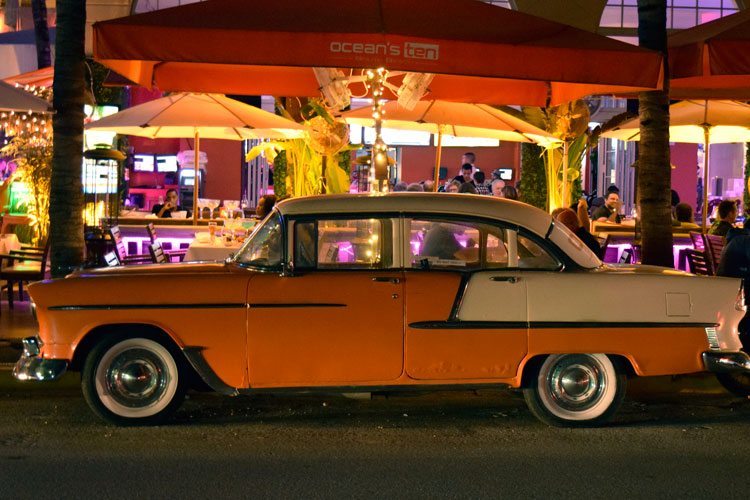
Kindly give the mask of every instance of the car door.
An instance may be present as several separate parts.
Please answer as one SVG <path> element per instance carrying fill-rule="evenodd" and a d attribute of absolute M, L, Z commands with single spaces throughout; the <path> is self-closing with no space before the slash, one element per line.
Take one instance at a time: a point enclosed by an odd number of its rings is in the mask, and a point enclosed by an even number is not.
<path fill-rule="evenodd" d="M 396 380 L 403 372 L 403 272 L 394 238 L 398 236 L 399 219 L 359 217 L 347 218 L 319 218 L 288 221 L 288 250 L 295 271 L 284 273 L 259 273 L 250 280 L 248 292 L 248 368 L 251 387 L 370 385 Z"/>
<path fill-rule="evenodd" d="M 410 377 L 423 380 L 482 380 L 512 377 L 516 375 L 517 368 L 527 351 L 528 320 L 526 302 L 526 285 L 520 269 L 512 263 L 517 262 L 517 244 L 516 231 L 481 221 L 464 218 L 429 219 L 416 217 L 405 221 L 409 246 L 403 250 L 406 256 L 406 302 L 406 371 Z"/>

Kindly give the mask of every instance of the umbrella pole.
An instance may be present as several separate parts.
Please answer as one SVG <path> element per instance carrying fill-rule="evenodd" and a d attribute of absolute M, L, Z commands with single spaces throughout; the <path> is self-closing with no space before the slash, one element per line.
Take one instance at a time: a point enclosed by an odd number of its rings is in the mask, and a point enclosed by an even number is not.
<path fill-rule="evenodd" d="M 562 172 L 562 200 L 561 207 L 567 207 L 570 205 L 569 194 L 568 171 L 569 153 L 569 145 L 567 140 L 563 142 Z"/>
<path fill-rule="evenodd" d="M 708 220 L 708 189 L 709 179 L 708 175 L 709 171 L 709 127 L 704 125 L 704 149 L 703 182 L 703 202 L 702 227 L 702 232 L 707 234 Z"/>
<path fill-rule="evenodd" d="M 437 192 L 439 187 L 439 172 L 441 160 L 442 148 L 442 130 L 439 130 L 437 137 L 437 145 L 435 162 L 434 179 L 434 186 L 433 188 L 434 192 Z"/>
<path fill-rule="evenodd" d="M 196 129 L 194 137 L 194 180 L 193 213 L 193 225 L 197 225 L 198 217 L 198 208 L 199 188 L 200 184 L 199 180 L 199 155 L 200 139 L 198 130 Z"/>

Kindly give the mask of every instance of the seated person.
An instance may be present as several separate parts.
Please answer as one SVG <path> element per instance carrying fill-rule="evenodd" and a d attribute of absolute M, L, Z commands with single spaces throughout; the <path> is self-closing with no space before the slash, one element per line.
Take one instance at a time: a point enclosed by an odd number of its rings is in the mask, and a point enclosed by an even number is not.
<path fill-rule="evenodd" d="M 457 226 L 438 223 L 434 223 L 430 229 L 426 232 L 420 253 L 421 257 L 430 257 L 447 260 L 456 260 L 467 261 L 471 260 L 471 253 L 476 253 L 475 244 L 470 238 L 466 249 L 456 240 L 456 234 L 460 231 Z"/>
<path fill-rule="evenodd" d="M 171 218 L 173 212 L 186 210 L 178 205 L 178 195 L 176 189 L 169 189 L 166 193 L 166 201 L 162 204 L 153 205 L 152 212 L 160 218 Z M 190 215 L 188 212 L 188 218 Z"/>
<path fill-rule="evenodd" d="M 561 208 L 553 211 L 553 216 L 556 221 L 562 224 L 572 232 L 596 255 L 601 259 L 603 256 L 603 252 L 601 247 L 596 239 L 587 229 L 582 226 L 576 213 L 571 208 Z"/>
<path fill-rule="evenodd" d="M 591 219 L 595 221 L 602 222 L 607 221 L 617 223 L 621 223 L 621 216 L 619 215 L 619 211 L 622 204 L 619 197 L 619 194 L 613 191 L 608 194 L 603 205 L 597 208 L 592 212 Z"/>
<path fill-rule="evenodd" d="M 701 228 L 694 222 L 693 215 L 693 209 L 689 204 L 685 203 L 678 203 L 675 207 L 675 216 L 679 227 L 685 229 L 693 230 Z"/>
<path fill-rule="evenodd" d="M 272 210 L 275 204 L 276 200 L 276 195 L 265 195 L 260 198 L 256 207 L 256 214 L 260 220 L 265 218 Z"/>
<path fill-rule="evenodd" d="M 708 231 L 708 234 L 726 237 L 729 230 L 733 228 L 737 215 L 737 206 L 734 200 L 723 200 L 718 206 L 718 218 L 711 226 Z"/>

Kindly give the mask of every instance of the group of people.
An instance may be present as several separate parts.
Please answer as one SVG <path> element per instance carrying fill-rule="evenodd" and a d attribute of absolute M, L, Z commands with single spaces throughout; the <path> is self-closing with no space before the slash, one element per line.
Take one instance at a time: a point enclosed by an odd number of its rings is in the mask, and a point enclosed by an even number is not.
<path fill-rule="evenodd" d="M 505 198 L 515 200 L 519 199 L 518 193 L 515 187 L 508 185 L 500 177 L 499 170 L 494 171 L 489 180 L 483 171 L 475 167 L 476 155 L 472 152 L 467 152 L 462 155 L 460 173 L 438 188 L 438 192 L 478 194 Z M 434 181 L 430 179 L 409 184 L 402 182 L 396 183 L 392 191 L 434 191 Z"/>

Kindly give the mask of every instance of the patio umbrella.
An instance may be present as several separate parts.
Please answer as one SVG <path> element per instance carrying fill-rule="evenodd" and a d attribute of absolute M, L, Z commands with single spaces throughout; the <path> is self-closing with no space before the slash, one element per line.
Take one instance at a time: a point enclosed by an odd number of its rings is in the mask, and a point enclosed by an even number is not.
<path fill-rule="evenodd" d="M 670 87 L 670 95 L 675 98 L 726 99 L 750 99 L 750 9 L 678 32 L 668 37 L 669 58 L 671 79 Z"/>
<path fill-rule="evenodd" d="M 6 83 L 0 80 L 0 111 L 50 113 L 51 112 L 50 105 L 47 101 L 36 97 L 30 93 L 22 89 Z"/>
<path fill-rule="evenodd" d="M 198 179 L 200 138 L 239 140 L 265 138 L 281 139 L 302 137 L 304 129 L 300 124 L 254 107 L 218 94 L 179 93 L 144 103 L 90 123 L 84 127 L 89 130 L 109 131 L 124 135 L 131 135 L 152 138 L 195 138 L 195 179 Z M 197 219 L 198 182 L 194 185 L 193 215 L 194 223 Z"/>
<path fill-rule="evenodd" d="M 437 135 L 437 146 L 435 166 L 435 188 L 437 189 L 442 146 L 442 136 L 447 135 L 457 137 L 490 138 L 504 141 L 538 143 L 544 145 L 560 141 L 547 132 L 509 114 L 484 104 L 470 104 L 441 101 L 419 101 L 412 110 L 399 106 L 397 101 L 390 101 L 382 107 L 385 117 L 382 122 L 383 128 L 428 132 Z M 339 117 L 347 123 L 374 127 L 374 120 L 372 116 L 372 109 L 368 106 L 345 112 Z"/>
<path fill-rule="evenodd" d="M 249 3 L 244 0 L 212 0 L 96 23 L 93 34 L 95 58 L 128 79 L 150 88 L 153 84 L 163 90 L 217 91 L 240 94 L 268 94 L 292 96 L 317 96 L 324 83 L 319 82 L 311 68 L 345 68 L 348 76 L 349 70 L 384 67 L 392 72 L 411 72 L 435 75 L 429 84 L 430 98 L 463 102 L 541 105 L 560 103 L 589 94 L 621 92 L 653 89 L 661 85 L 662 57 L 654 52 L 538 17 L 472 0 L 412 0 L 406 4 L 399 0 L 281 0 Z M 403 75 L 393 77 L 392 83 L 400 86 Z M 363 87 L 354 87 L 354 94 L 363 94 Z"/>
<path fill-rule="evenodd" d="M 670 141 L 675 142 L 697 143 L 704 145 L 704 193 L 702 221 L 702 225 L 705 230 L 707 218 L 707 187 L 709 163 L 709 144 L 744 142 L 750 141 L 750 105 L 741 102 L 716 100 L 688 101 L 679 102 L 670 106 Z M 615 128 L 602 134 L 602 137 L 631 141 L 640 140 L 639 118 L 635 118 L 622 124 Z"/>

